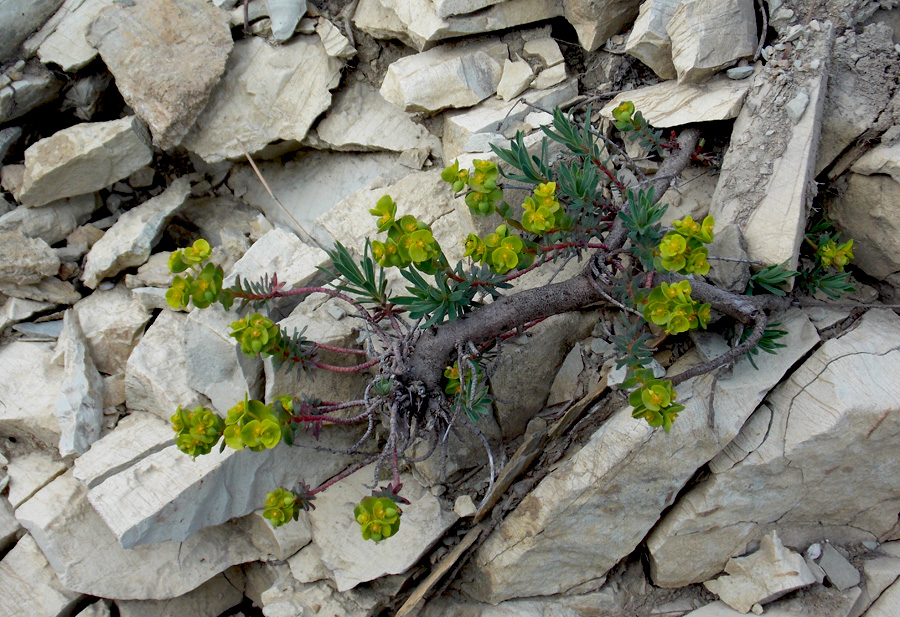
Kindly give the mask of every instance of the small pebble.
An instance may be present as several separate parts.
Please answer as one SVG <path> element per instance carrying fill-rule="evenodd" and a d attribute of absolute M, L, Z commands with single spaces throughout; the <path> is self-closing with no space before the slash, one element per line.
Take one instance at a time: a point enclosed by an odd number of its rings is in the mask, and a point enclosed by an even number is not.
<path fill-rule="evenodd" d="M 749 77 L 753 74 L 754 70 L 753 66 L 739 66 L 737 67 L 732 67 L 726 71 L 726 76 L 731 79 L 736 80 L 740 80 Z"/>

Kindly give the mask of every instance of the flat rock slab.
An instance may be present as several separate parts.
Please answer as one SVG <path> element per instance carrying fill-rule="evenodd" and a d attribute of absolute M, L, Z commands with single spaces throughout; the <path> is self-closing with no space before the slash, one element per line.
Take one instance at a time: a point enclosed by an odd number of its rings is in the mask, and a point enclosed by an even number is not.
<path fill-rule="evenodd" d="M 62 368 L 51 363 L 54 343 L 21 342 L 15 341 L 0 348 L 0 372 L 4 377 L 0 382 L 0 434 L 41 443 L 51 448 L 56 448 L 59 441 L 60 431 L 54 408 L 64 372 Z"/>
<path fill-rule="evenodd" d="M 633 90 L 617 95 L 611 102 L 601 109 L 601 114 L 612 119 L 612 110 L 624 101 L 631 101 L 649 123 L 658 128 L 676 127 L 691 123 L 732 119 L 738 116 L 751 85 L 751 80 L 732 80 L 721 75 L 699 84 L 679 84 L 676 80 L 671 80 Z"/>
<path fill-rule="evenodd" d="M 59 258 L 54 250 L 42 239 L 28 238 L 21 232 L 17 230 L 0 232 L 0 283 L 11 285 L 24 285 L 37 283 L 46 277 L 54 276 L 58 273 L 60 264 Z"/>
<path fill-rule="evenodd" d="M 768 64 L 755 76 L 746 101 L 735 122 L 731 143 L 724 157 L 719 182 L 709 210 L 719 225 L 734 223 L 740 227 L 747 242 L 749 258 L 772 265 L 787 262 L 789 268 L 796 268 L 799 247 L 804 235 L 808 200 L 815 194 L 815 185 L 812 181 L 815 165 L 822 108 L 827 77 L 824 59 L 828 56 L 833 36 L 833 29 L 828 25 L 801 50 L 792 54 L 806 66 L 811 66 L 814 59 L 820 60 L 819 69 L 800 71 L 792 68 L 787 76 L 776 77 L 774 65 Z M 787 103 L 803 91 L 810 99 L 797 123 L 788 117 Z"/>
<path fill-rule="evenodd" d="M 117 274 L 127 268 L 141 265 L 147 261 L 151 250 L 169 219 L 183 204 L 190 191 L 190 183 L 187 178 L 182 177 L 174 180 L 163 193 L 124 213 L 112 227 L 95 243 L 86 257 L 83 272 L 81 278 L 88 287 L 95 288 L 103 278 Z"/>
<path fill-rule="evenodd" d="M 16 511 L 17 518 L 35 539 L 64 586 L 73 591 L 114 599 L 168 599 L 189 592 L 232 565 L 266 558 L 267 553 L 254 544 L 253 528 L 243 519 L 202 530 L 183 542 L 162 542 L 125 549 L 87 500 L 88 489 L 68 473 L 57 478 Z"/>
<path fill-rule="evenodd" d="M 144 0 L 131 6 L 121 2 L 100 14 L 90 27 L 88 39 L 97 49 L 115 79 L 117 88 L 136 115 L 149 125 L 156 145 L 164 150 L 178 145 L 190 129 L 208 101 L 211 91 L 225 71 L 226 61 L 233 45 L 227 14 L 203 0 Z"/>
<path fill-rule="evenodd" d="M 90 216 L 101 204 L 95 192 L 54 201 L 38 209 L 21 206 L 0 216 L 0 232 L 17 229 L 27 236 L 33 238 L 39 238 L 51 245 L 65 239 L 73 231 L 88 220 Z"/>
<path fill-rule="evenodd" d="M 243 153 L 239 141 L 251 154 L 278 140 L 303 140 L 313 121 L 331 105 L 331 90 L 338 85 L 343 62 L 328 55 L 318 35 L 300 35 L 284 46 L 274 47 L 255 36 L 236 43 L 227 63 L 225 74 L 211 94 L 207 106 L 199 116 L 194 127 L 181 144 L 208 162 L 216 162 L 240 157 Z"/>
<path fill-rule="evenodd" d="M 20 202 L 30 207 L 41 206 L 62 198 L 94 192 L 128 176 L 151 162 L 152 156 L 149 137 L 143 124 L 134 115 L 119 120 L 95 123 L 82 123 L 60 131 L 35 143 L 25 151 L 25 173 L 21 190 L 18 197 Z"/>
<path fill-rule="evenodd" d="M 771 387 L 819 340 L 813 326 L 800 311 L 790 311 L 782 321 L 788 347 L 755 370 L 745 358 L 738 362 L 730 375 L 705 375 L 678 386 L 678 401 L 685 406 L 669 434 L 634 419 L 628 406 L 613 414 L 583 448 L 546 477 L 497 528 L 475 554 L 473 561 L 464 569 L 461 590 L 476 599 L 492 603 L 518 597 L 557 594 L 583 584 L 593 584 L 640 543 L 697 468 L 706 463 L 732 439 Z M 677 374 L 679 367 L 673 367 L 669 374 Z"/>
<path fill-rule="evenodd" d="M 77 302 L 73 308 L 78 317 L 79 323 L 87 339 L 91 357 L 100 372 L 109 375 L 123 374 L 129 357 L 143 335 L 145 327 L 152 315 L 124 285 L 120 285 L 108 290 L 96 290 L 89 296 Z"/>
<path fill-rule="evenodd" d="M 738 438 L 744 449 L 730 452 L 727 464 L 714 459 L 709 467 L 722 469 L 683 495 L 647 540 L 654 583 L 664 587 L 679 587 L 708 579 L 722 569 L 730 557 L 743 554 L 749 545 L 776 528 L 787 546 L 804 547 L 827 538 L 838 545 L 874 540 L 892 532 L 900 506 L 900 497 L 895 480 L 900 464 L 894 454 L 900 423 L 895 401 L 900 400 L 900 386 L 894 377 L 900 370 L 900 317 L 887 310 L 870 310 L 856 328 L 841 337 L 827 341 L 783 383 L 768 395 L 769 411 L 762 407 L 763 418 L 754 415 Z M 763 434 L 762 439 L 746 433 Z"/>
<path fill-rule="evenodd" d="M 114 5 L 113 0 L 71 0 L 62 6 L 53 19 L 58 21 L 53 30 L 40 44 L 37 53 L 42 62 L 59 66 L 63 71 L 72 72 L 89 64 L 98 54 L 97 49 L 87 41 L 87 30 L 91 24 L 103 10 Z"/>
<path fill-rule="evenodd" d="M 0 563 L 0 588 L 4 589 L 0 597 L 0 615 L 7 616 L 24 615 L 46 617 L 65 617 L 70 614 L 76 603 L 82 598 L 82 594 L 65 589 L 61 584 L 53 570 L 36 543 L 30 536 L 25 535 L 5 556 Z"/>
<path fill-rule="evenodd" d="M 240 583 L 242 579 L 240 570 L 235 568 L 211 579 L 199 587 L 183 595 L 163 600 L 121 600 L 116 603 L 120 617 L 158 617 L 170 615 L 190 615 L 194 617 L 215 617 L 240 603 L 244 599 Z"/>
<path fill-rule="evenodd" d="M 353 509 L 360 500 L 372 492 L 363 485 L 372 483 L 372 467 L 367 467 L 351 475 L 318 495 L 315 502 L 316 509 L 310 512 L 314 541 L 321 551 L 323 564 L 331 570 L 339 592 L 344 592 L 362 583 L 387 575 L 405 572 L 431 547 L 458 518 L 454 512 L 442 510 L 439 500 L 410 476 L 402 476 L 403 496 L 410 500 L 410 505 L 403 505 L 400 528 L 396 535 L 378 544 L 363 539 L 353 518 Z"/>
<path fill-rule="evenodd" d="M 684 0 L 646 0 L 641 4 L 639 14 L 630 33 L 624 49 L 625 53 L 634 56 L 653 70 L 662 79 L 676 79 L 677 73 L 672 58 L 671 40 L 666 30 L 668 23 L 677 7 Z"/>
<path fill-rule="evenodd" d="M 4 62 L 16 52 L 20 44 L 46 21 L 63 4 L 63 0 L 8 0 L 0 6 L 0 62 Z"/>
<path fill-rule="evenodd" d="M 397 60 L 389 66 L 380 90 L 383 98 L 406 111 L 434 112 L 449 107 L 456 108 L 469 107 L 496 93 L 503 69 L 504 62 L 508 59 L 508 46 L 504 43 L 489 40 L 483 42 L 441 46 Z"/>
<path fill-rule="evenodd" d="M 677 73 L 679 82 L 701 82 L 721 69 L 735 64 L 739 59 L 753 56 L 757 45 L 756 17 L 752 0 L 685 0 L 675 8 L 666 26 L 666 31 L 671 41 L 672 61 Z"/>
<path fill-rule="evenodd" d="M 631 24 L 638 13 L 641 0 L 564 0 L 565 18 L 575 29 L 579 42 L 585 50 L 592 52 L 604 44 L 609 37 L 618 33 Z"/>

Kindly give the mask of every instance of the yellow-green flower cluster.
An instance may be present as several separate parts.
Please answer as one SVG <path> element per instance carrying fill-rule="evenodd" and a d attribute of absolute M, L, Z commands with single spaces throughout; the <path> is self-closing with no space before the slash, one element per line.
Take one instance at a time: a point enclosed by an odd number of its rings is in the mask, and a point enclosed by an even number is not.
<path fill-rule="evenodd" d="M 299 510 L 296 504 L 296 498 L 293 493 L 280 487 L 268 493 L 264 504 L 263 517 L 267 519 L 272 526 L 276 528 L 292 520 L 298 520 Z"/>
<path fill-rule="evenodd" d="M 389 195 L 384 195 L 369 212 L 378 218 L 378 230 L 382 232 L 387 231 L 389 237 L 383 242 L 375 240 L 371 242 L 373 256 L 376 262 L 383 267 L 396 266 L 402 268 L 414 263 L 421 267 L 425 266 L 440 254 L 441 250 L 434 238 L 429 226 L 410 215 L 405 215 L 398 220 L 396 218 L 396 204 Z"/>
<path fill-rule="evenodd" d="M 174 415 L 170 418 L 173 429 L 176 433 L 176 444 L 179 450 L 193 457 L 208 454 L 219 440 L 225 428 L 225 424 L 221 418 L 208 408 L 202 407 L 197 407 L 192 411 L 186 410 L 179 406 Z"/>
<path fill-rule="evenodd" d="M 624 101 L 615 108 L 613 109 L 612 113 L 614 120 L 614 124 L 618 130 L 625 131 L 631 130 L 634 124 L 632 119 L 635 109 L 633 102 L 629 101 Z"/>
<path fill-rule="evenodd" d="M 530 232 L 540 235 L 557 226 L 557 214 L 560 210 L 560 204 L 556 196 L 556 182 L 548 182 L 539 184 L 534 190 L 533 195 L 526 198 L 522 204 L 524 211 L 522 219 L 522 226 Z"/>
<path fill-rule="evenodd" d="M 402 512 L 396 503 L 389 498 L 369 496 L 362 499 L 360 503 L 354 508 L 354 516 L 356 521 L 360 526 L 363 539 L 378 542 L 396 534 L 399 528 Z"/>
<path fill-rule="evenodd" d="M 443 170 L 440 176 L 444 181 L 450 183 L 455 192 L 460 192 L 468 185 L 469 190 L 465 198 L 466 204 L 474 213 L 487 216 L 493 213 L 495 209 L 495 205 L 503 199 L 503 191 L 497 186 L 499 178 L 499 169 L 494 162 L 475 159 L 473 163 L 474 171 L 460 170 L 458 160 Z"/>
<path fill-rule="evenodd" d="M 249 357 L 253 357 L 259 354 L 274 354 L 281 340 L 280 328 L 271 320 L 259 313 L 254 313 L 249 316 L 231 323 L 231 332 L 228 334 L 240 343 L 242 353 Z"/>
<path fill-rule="evenodd" d="M 816 254 L 820 263 L 824 267 L 835 266 L 838 270 L 843 271 L 844 267 L 849 264 L 850 260 L 854 258 L 853 251 L 853 240 L 851 239 L 846 242 L 839 245 L 833 240 L 822 243 L 817 249 Z"/>
<path fill-rule="evenodd" d="M 194 273 L 181 276 L 175 276 L 170 287 L 165 294 L 168 305 L 176 309 L 185 309 L 191 301 L 198 308 L 205 308 L 218 300 L 222 291 L 224 272 L 221 267 L 209 263 L 201 268 L 200 264 L 211 256 L 211 247 L 207 241 L 199 239 L 190 247 L 174 251 L 170 256 L 168 264 L 171 273 L 178 274 L 190 270 Z"/>
<path fill-rule="evenodd" d="M 661 241 L 659 246 L 660 260 L 659 265 L 667 271 L 688 274 L 694 273 L 704 275 L 708 273 L 710 266 L 707 260 L 709 250 L 703 245 L 712 242 L 713 238 L 714 218 L 710 216 L 705 217 L 702 223 L 696 222 L 688 215 L 684 219 L 673 221 L 673 231 L 669 231 Z"/>
<path fill-rule="evenodd" d="M 225 421 L 224 436 L 226 445 L 235 450 L 240 450 L 246 447 L 253 451 L 260 451 L 276 447 L 282 439 L 282 430 L 280 420 L 271 407 L 258 400 L 246 399 L 240 402 L 229 410 Z"/>
<path fill-rule="evenodd" d="M 675 403 L 677 393 L 672 387 L 671 381 L 656 379 L 652 379 L 634 391 L 629 398 L 629 403 L 633 408 L 633 418 L 646 420 L 651 427 L 662 427 L 667 434 L 679 412 L 683 410 L 684 406 Z"/>
<path fill-rule="evenodd" d="M 674 284 L 662 283 L 650 292 L 643 310 L 643 316 L 648 321 L 663 327 L 668 334 L 676 334 L 700 327 L 705 328 L 710 318 L 711 305 L 698 303 L 691 298 L 691 287 L 688 281 L 684 280 Z"/>
<path fill-rule="evenodd" d="M 534 261 L 534 253 L 525 252 L 525 245 L 521 238 L 515 235 L 510 235 L 508 226 L 502 224 L 496 228 L 495 232 L 482 238 L 470 233 L 466 239 L 464 256 L 470 256 L 474 261 L 488 264 L 495 273 L 504 274 L 515 268 L 523 268 L 528 266 Z"/>

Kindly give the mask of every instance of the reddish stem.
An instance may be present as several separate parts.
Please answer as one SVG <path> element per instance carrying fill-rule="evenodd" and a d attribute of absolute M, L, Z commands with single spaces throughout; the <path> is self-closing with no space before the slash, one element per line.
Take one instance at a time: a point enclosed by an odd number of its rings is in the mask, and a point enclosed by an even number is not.
<path fill-rule="evenodd" d="M 339 373 L 349 373 L 362 371 L 377 365 L 381 360 L 377 358 L 368 361 L 362 364 L 351 366 L 338 366 L 312 361 L 311 365 L 317 368 Z"/>
<path fill-rule="evenodd" d="M 345 348 L 314 342 L 314 345 L 318 348 L 333 352 L 363 356 L 367 355 L 365 351 L 360 349 L 351 349 Z"/>
<path fill-rule="evenodd" d="M 309 497 L 325 490 L 336 483 L 368 465 L 374 462 L 378 459 L 378 454 L 371 457 L 352 466 L 343 472 L 325 482 L 314 489 L 311 489 L 308 493 Z"/>
<path fill-rule="evenodd" d="M 612 180 L 623 193 L 627 190 L 627 187 L 604 165 L 600 161 L 597 157 L 591 156 L 592 162 Z"/>

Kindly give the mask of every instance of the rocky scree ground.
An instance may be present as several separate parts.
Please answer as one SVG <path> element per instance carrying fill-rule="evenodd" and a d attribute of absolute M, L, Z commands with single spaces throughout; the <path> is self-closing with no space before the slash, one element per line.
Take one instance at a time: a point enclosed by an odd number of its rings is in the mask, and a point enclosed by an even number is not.
<path fill-rule="evenodd" d="M 288 615 L 595 616 L 651 615 L 717 617 L 745 614 L 887 617 L 900 613 L 899 459 L 900 289 L 900 11 L 895 0 L 361 0 L 5 0 L 0 5 L 0 589 L 0 616 Z M 367 210 L 385 193 L 429 225 L 451 258 L 460 258 L 465 235 L 490 229 L 442 184 L 438 171 L 457 158 L 465 166 L 522 130 L 535 145 L 551 108 L 591 107 L 596 128 L 612 136 L 611 108 L 630 99 L 654 126 L 667 130 L 697 124 L 706 138 L 705 164 L 692 165 L 666 192 L 667 218 L 716 216 L 714 255 L 796 265 L 807 224 L 824 213 L 855 243 L 854 292 L 842 302 L 791 310 L 780 318 L 787 346 L 753 366 L 743 359 L 726 372 L 697 378 L 678 387 L 685 408 L 669 435 L 633 420 L 617 388 L 609 314 L 598 311 L 556 316 L 509 343 L 490 380 L 497 404 L 484 426 L 511 481 L 488 516 L 476 509 L 486 490 L 483 454 L 475 443 L 453 442 L 445 484 L 436 459 L 411 465 L 402 478 L 409 504 L 399 536 L 378 545 L 362 541 L 349 513 L 372 474 L 365 469 L 330 487 L 297 522 L 273 531 L 258 510 L 266 493 L 279 484 L 323 482 L 349 467 L 351 458 L 284 446 L 261 454 L 228 450 L 193 460 L 175 449 L 168 419 L 178 405 L 226 410 L 242 397 L 301 393 L 333 400 L 359 397 L 366 377 L 331 374 L 296 378 L 239 354 L 225 332 L 235 317 L 220 309 L 173 311 L 165 304 L 169 252 L 203 236 L 231 279 L 276 274 L 290 285 L 320 284 L 335 240 L 358 251 L 376 228 Z M 343 347 L 361 345 L 359 327 L 339 302 L 312 297 L 278 305 L 282 327 L 308 327 L 309 338 Z M 713 357 L 728 343 L 719 334 L 703 333 L 665 343 L 654 358 L 660 375 Z M 745 263 L 717 261 L 708 277 L 720 286 L 742 291 L 750 274 Z M 343 449 L 359 435 L 330 429 L 318 443 Z M 627 152 L 651 176 L 660 164 L 632 142 Z M 618 180 L 632 187 L 640 178 L 623 166 Z M 538 273 L 519 287 L 540 285 L 554 272 Z"/>

